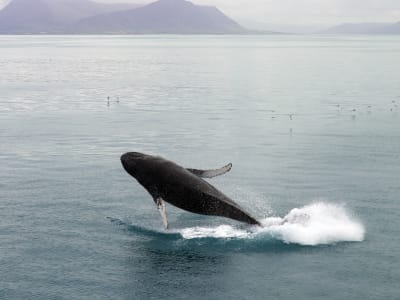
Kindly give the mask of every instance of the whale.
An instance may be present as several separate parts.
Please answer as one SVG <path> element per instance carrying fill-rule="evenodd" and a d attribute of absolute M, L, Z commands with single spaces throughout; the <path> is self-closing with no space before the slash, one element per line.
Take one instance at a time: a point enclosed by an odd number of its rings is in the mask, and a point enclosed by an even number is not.
<path fill-rule="evenodd" d="M 161 216 L 165 228 L 168 229 L 168 221 L 166 213 L 166 202 L 185 211 L 197 214 L 223 217 L 253 225 L 257 225 L 261 226 L 260 222 L 252 216 L 238 204 L 231 199 L 205 180 L 222 175 L 230 171 L 232 167 L 231 163 L 219 169 L 204 170 L 188 168 L 185 168 L 171 161 L 161 157 L 137 152 L 129 152 L 122 155 L 120 159 L 123 167 L 127 173 L 131 175 L 151 196 Z"/>

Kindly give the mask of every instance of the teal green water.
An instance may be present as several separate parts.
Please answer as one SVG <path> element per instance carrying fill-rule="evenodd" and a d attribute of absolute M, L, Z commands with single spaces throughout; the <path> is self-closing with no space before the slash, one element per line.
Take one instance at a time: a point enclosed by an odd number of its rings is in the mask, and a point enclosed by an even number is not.
<path fill-rule="evenodd" d="M 0 36 L 0 299 L 399 299 L 400 266 L 399 262 L 400 234 L 400 37 L 277 36 Z M 121 168 L 119 156 L 129 150 L 161 155 L 191 168 L 216 168 L 232 161 L 233 171 L 210 182 L 262 220 L 264 228 L 255 228 L 222 218 L 198 216 L 167 206 L 171 229 L 165 231 L 151 197 Z"/>

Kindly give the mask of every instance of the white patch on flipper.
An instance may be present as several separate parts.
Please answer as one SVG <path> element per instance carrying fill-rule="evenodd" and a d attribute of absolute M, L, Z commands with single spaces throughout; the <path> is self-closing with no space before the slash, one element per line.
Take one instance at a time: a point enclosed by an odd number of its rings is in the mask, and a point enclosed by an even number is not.
<path fill-rule="evenodd" d="M 157 208 L 160 214 L 165 228 L 167 229 L 168 227 L 168 222 L 166 214 L 166 207 L 165 203 L 162 198 L 158 198 L 157 201 Z"/>
<path fill-rule="evenodd" d="M 303 245 L 309 245 L 313 246 L 341 242 L 359 242 L 363 240 L 365 235 L 365 230 L 362 224 L 348 213 L 343 205 L 324 203 L 316 203 L 299 208 L 292 209 L 284 218 L 274 217 L 267 218 L 261 221 L 264 227 L 252 226 L 247 230 L 240 229 L 229 225 L 223 225 L 216 227 L 196 227 L 183 229 L 178 231 L 184 239 L 214 238 L 231 239 L 239 239 L 260 238 L 266 235 L 289 244 L 291 243 Z"/>

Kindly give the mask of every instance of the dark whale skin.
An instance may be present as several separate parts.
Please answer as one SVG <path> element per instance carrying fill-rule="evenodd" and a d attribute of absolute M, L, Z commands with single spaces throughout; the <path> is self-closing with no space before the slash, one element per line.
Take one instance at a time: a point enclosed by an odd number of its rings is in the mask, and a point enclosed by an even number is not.
<path fill-rule="evenodd" d="M 173 162 L 157 156 L 148 155 L 136 152 L 131 152 L 121 155 L 121 162 L 125 170 L 139 182 L 151 195 L 154 201 L 160 197 L 165 201 L 177 207 L 190 212 L 198 214 L 224 217 L 254 225 L 261 225 L 258 221 L 232 200 L 206 181 L 184 168 Z"/>

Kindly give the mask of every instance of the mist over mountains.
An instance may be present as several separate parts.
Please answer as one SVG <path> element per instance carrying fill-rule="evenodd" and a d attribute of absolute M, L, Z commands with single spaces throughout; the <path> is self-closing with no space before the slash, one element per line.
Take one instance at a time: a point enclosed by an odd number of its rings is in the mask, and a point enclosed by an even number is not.
<path fill-rule="evenodd" d="M 228 34 L 245 33 L 247 30 L 225 15 L 215 7 L 207 6 L 199 6 L 184 0 L 161 0 L 144 6 L 127 4 L 107 4 L 99 3 L 88 0 L 12 0 L 4 9 L 0 10 L 0 34 L 68 34 L 143 34 L 156 33 L 197 34 Z"/>

